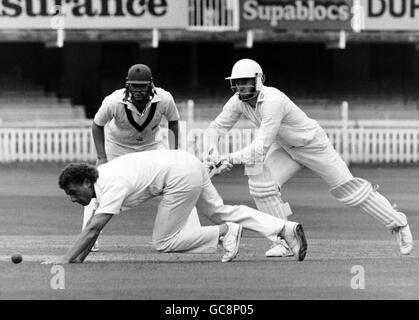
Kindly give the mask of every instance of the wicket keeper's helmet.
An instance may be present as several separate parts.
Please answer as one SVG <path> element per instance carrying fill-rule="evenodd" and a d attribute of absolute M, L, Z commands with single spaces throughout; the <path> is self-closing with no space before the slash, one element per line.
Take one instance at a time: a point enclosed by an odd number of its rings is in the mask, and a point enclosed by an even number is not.
<path fill-rule="evenodd" d="M 230 80 L 230 85 L 233 92 L 237 93 L 237 86 L 235 82 L 236 79 L 247 79 L 251 78 L 255 80 L 254 87 L 253 91 L 245 95 L 240 95 L 239 93 L 239 98 L 244 101 L 249 100 L 253 98 L 258 95 L 261 89 L 264 82 L 265 77 L 262 69 L 260 65 L 256 61 L 249 59 L 241 59 L 235 63 L 232 69 L 231 76 L 225 78 L 226 80 Z"/>
<path fill-rule="evenodd" d="M 142 64 L 136 64 L 129 68 L 126 79 L 126 83 L 127 91 L 131 92 L 131 97 L 135 100 L 139 100 L 139 101 L 143 100 L 148 99 L 153 95 L 153 89 L 154 89 L 152 73 L 150 68 L 146 65 Z"/>
<path fill-rule="evenodd" d="M 126 83 L 129 84 L 146 84 L 152 82 L 152 75 L 151 70 L 147 65 L 141 64 L 134 64 L 128 71 L 128 73 L 126 79 Z"/>

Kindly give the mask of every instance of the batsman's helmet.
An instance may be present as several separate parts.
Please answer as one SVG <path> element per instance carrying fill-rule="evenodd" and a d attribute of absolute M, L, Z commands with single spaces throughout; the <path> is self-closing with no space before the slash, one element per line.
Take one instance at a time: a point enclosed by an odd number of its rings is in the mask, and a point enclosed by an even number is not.
<path fill-rule="evenodd" d="M 232 69 L 231 76 L 225 78 L 226 80 L 230 80 L 230 85 L 233 92 L 237 93 L 237 86 L 234 80 L 241 79 L 251 79 L 249 78 L 255 79 L 254 90 L 250 94 L 246 94 L 246 96 L 239 96 L 241 100 L 249 100 L 255 97 L 260 91 L 264 82 L 265 77 L 262 69 L 260 65 L 256 61 L 249 59 L 241 59 L 235 63 Z"/>
<path fill-rule="evenodd" d="M 141 64 L 136 64 L 129 68 L 126 79 L 126 94 L 125 99 L 128 99 L 128 93 L 130 93 L 133 100 L 138 101 L 143 101 L 147 102 L 153 94 L 154 89 L 153 79 L 151 69 L 147 65 Z"/>

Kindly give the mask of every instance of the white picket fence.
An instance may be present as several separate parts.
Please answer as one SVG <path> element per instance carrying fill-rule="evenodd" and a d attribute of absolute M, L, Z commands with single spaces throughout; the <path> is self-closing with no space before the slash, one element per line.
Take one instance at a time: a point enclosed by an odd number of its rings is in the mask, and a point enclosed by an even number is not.
<path fill-rule="evenodd" d="M 419 128 L 415 129 L 391 128 L 381 129 L 349 128 L 346 133 L 341 129 L 328 129 L 327 132 L 335 148 L 342 156 L 347 163 L 415 163 L 419 161 L 418 144 Z"/>
<path fill-rule="evenodd" d="M 88 161 L 96 159 L 96 152 L 91 135 L 91 131 L 90 127 L 79 128 L 44 128 L 0 128 L 0 162 L 33 161 L 59 162 L 74 161 Z"/>
<path fill-rule="evenodd" d="M 341 121 L 319 121 L 325 129 L 336 149 L 348 163 L 419 163 L 419 121 L 349 121 L 345 123 Z M 43 161 L 48 162 L 93 161 L 97 158 L 90 127 L 84 127 L 63 127 L 14 128 L 0 127 L 0 162 L 4 163 L 11 162 Z M 204 134 L 204 128 L 194 128 L 188 129 L 186 122 L 181 122 L 180 147 L 198 156 L 202 155 L 205 147 Z M 231 152 L 239 150 L 249 144 L 254 138 L 256 130 L 252 129 L 232 129 L 221 141 L 221 152 Z M 167 131 L 162 129 L 163 138 L 167 140 Z"/>

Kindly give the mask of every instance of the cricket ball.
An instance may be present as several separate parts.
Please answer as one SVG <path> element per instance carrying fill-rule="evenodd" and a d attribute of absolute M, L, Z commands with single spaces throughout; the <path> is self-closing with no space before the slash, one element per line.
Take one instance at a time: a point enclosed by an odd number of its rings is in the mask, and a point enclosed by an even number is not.
<path fill-rule="evenodd" d="M 18 264 L 21 262 L 22 262 L 23 258 L 22 257 L 20 254 L 13 254 L 11 258 L 11 259 L 13 263 Z"/>

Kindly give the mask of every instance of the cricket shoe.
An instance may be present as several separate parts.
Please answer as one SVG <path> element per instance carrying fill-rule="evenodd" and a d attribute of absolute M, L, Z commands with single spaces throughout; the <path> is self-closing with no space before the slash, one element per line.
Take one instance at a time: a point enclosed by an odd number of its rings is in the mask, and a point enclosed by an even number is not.
<path fill-rule="evenodd" d="M 287 257 L 292 256 L 294 255 L 292 251 L 289 248 L 289 247 L 286 242 L 282 239 L 280 239 L 279 243 L 273 243 L 273 244 L 269 250 L 265 252 L 266 257 Z"/>
<path fill-rule="evenodd" d="M 99 250 L 99 245 L 97 240 L 91 249 L 91 252 L 98 252 Z"/>
<path fill-rule="evenodd" d="M 280 237 L 285 240 L 297 260 L 300 261 L 304 260 L 307 250 L 307 243 L 303 228 L 301 224 L 294 222 L 287 221 L 284 226 L 280 233 Z"/>
<path fill-rule="evenodd" d="M 241 238 L 243 229 L 241 225 L 235 223 L 227 222 L 226 223 L 228 227 L 228 230 L 222 241 L 222 245 L 225 251 L 225 253 L 221 261 L 223 262 L 227 262 L 231 261 L 238 255 L 240 243 Z"/>
<path fill-rule="evenodd" d="M 406 255 L 410 254 L 411 251 L 413 247 L 413 238 L 408 223 L 406 226 L 398 227 L 394 229 L 393 230 L 393 234 L 394 233 L 399 244 L 401 254 Z"/>

